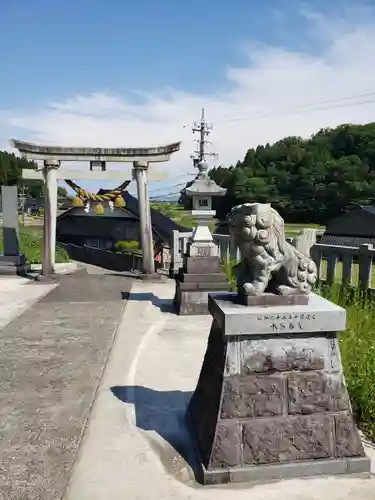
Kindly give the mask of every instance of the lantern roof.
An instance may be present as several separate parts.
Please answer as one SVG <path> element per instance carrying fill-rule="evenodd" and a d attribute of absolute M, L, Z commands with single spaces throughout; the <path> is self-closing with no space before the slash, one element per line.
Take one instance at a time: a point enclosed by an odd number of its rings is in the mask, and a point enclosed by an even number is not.
<path fill-rule="evenodd" d="M 196 164 L 199 171 L 198 175 L 190 186 L 185 189 L 185 193 L 187 197 L 196 196 L 224 196 L 227 190 L 217 185 L 215 181 L 210 178 L 207 171 L 208 167 L 207 163 L 203 160 Z"/>

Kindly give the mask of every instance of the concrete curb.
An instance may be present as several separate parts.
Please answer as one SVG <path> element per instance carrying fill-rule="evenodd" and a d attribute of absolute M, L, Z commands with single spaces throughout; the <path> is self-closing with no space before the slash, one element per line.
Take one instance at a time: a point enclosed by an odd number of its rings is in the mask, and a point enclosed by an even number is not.
<path fill-rule="evenodd" d="M 65 274 L 69 274 L 74 272 L 78 269 L 78 265 L 77 262 L 71 262 L 61 263 L 55 264 L 55 274 L 61 275 Z M 30 271 L 33 273 L 37 272 L 38 274 L 41 270 L 41 265 L 39 264 L 31 264 L 30 267 Z"/>

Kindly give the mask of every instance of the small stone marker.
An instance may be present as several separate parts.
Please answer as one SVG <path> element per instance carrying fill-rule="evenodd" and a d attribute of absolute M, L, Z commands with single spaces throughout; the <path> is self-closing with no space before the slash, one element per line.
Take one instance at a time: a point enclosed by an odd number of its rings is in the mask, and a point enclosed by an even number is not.
<path fill-rule="evenodd" d="M 4 253 L 5 256 L 19 256 L 19 232 L 18 209 L 18 195 L 17 186 L 2 186 L 1 189 L 2 203 L 3 225 Z"/>
<path fill-rule="evenodd" d="M 19 244 L 19 232 L 18 209 L 18 193 L 17 186 L 1 186 L 1 194 L 3 225 L 3 234 L 4 254 L 0 256 L 0 275 L 11 275 L 24 274 L 25 268 L 25 257 L 20 253 Z"/>

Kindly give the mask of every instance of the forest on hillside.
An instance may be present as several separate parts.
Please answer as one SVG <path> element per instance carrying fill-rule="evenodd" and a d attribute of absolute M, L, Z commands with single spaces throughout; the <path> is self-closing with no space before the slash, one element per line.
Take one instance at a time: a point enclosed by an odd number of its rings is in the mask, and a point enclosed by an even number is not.
<path fill-rule="evenodd" d="M 38 165 L 31 161 L 18 157 L 14 154 L 3 151 L 0 151 L 0 185 L 15 185 L 22 186 L 22 169 L 35 169 Z M 31 197 L 38 199 L 43 197 L 43 182 L 28 180 L 23 182 L 23 184 L 27 189 L 26 194 Z M 65 188 L 58 187 L 58 192 L 59 196 L 66 196 L 67 192 Z"/>
<path fill-rule="evenodd" d="M 344 125 L 331 129 L 323 129 L 308 139 L 297 137 L 287 137 L 271 145 L 260 146 L 247 151 L 244 160 L 229 168 L 219 167 L 212 169 L 209 173 L 210 177 L 223 187 L 227 188 L 227 193 L 224 199 L 214 201 L 214 207 L 217 211 L 217 216 L 223 218 L 230 210 L 235 205 L 247 202 L 270 202 L 288 222 L 296 222 L 325 224 L 328 220 L 348 211 L 358 204 L 366 205 L 375 203 L 375 122 L 364 125 Z M 186 202 L 183 195 L 181 201 Z"/>

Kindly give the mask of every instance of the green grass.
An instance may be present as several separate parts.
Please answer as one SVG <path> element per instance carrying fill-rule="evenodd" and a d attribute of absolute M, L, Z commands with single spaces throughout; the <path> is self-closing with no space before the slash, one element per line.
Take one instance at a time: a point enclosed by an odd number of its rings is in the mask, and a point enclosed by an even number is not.
<path fill-rule="evenodd" d="M 43 235 L 43 229 L 39 227 L 29 226 L 20 229 L 20 250 L 25 256 L 29 264 L 38 264 L 42 262 L 42 251 L 43 243 L 42 239 Z M 56 249 L 56 263 L 68 262 L 70 260 L 69 256 L 65 250 L 57 246 Z M 2 231 L 0 231 L 0 252 L 2 253 L 4 248 L 3 245 L 3 240 Z"/>
<path fill-rule="evenodd" d="M 297 236 L 299 232 L 303 229 L 308 228 L 312 228 L 321 230 L 325 230 L 325 226 L 320 226 L 316 224 L 303 224 L 285 223 L 284 227 L 285 231 L 285 235 L 288 237 L 293 237 Z"/>
<path fill-rule="evenodd" d="M 351 282 L 347 285 L 358 286 L 359 264 L 353 262 L 352 267 L 352 273 Z M 334 281 L 341 284 L 342 280 L 342 263 L 337 261 L 335 271 L 335 277 Z M 324 260 L 322 260 L 320 271 L 320 280 L 325 280 L 327 275 L 327 262 Z M 373 265 L 371 269 L 372 269 L 371 276 L 371 281 L 370 286 L 375 286 L 375 265 Z"/>
<path fill-rule="evenodd" d="M 370 299 L 364 299 L 359 292 L 351 293 L 349 289 L 344 289 L 336 284 L 330 287 L 324 285 L 317 289 L 318 293 L 335 303 L 344 307 L 347 312 L 347 330 L 340 334 L 340 348 L 345 377 L 353 409 L 358 425 L 368 438 L 375 442 L 375 302 Z"/>
<path fill-rule="evenodd" d="M 189 228 L 195 227 L 196 221 L 189 211 L 185 210 L 182 206 L 166 202 L 151 202 L 151 207 L 166 216 L 170 218 L 175 222 L 180 225 L 184 227 Z M 215 228 L 217 220 L 213 219 L 209 225 L 212 232 Z"/>
<path fill-rule="evenodd" d="M 285 223 L 285 231 L 288 233 L 297 233 L 303 229 L 306 228 L 312 228 L 324 230 L 326 228 L 323 226 L 321 226 L 317 224 L 305 223 L 306 224 L 296 223 Z"/>
<path fill-rule="evenodd" d="M 152 201 L 151 203 L 151 207 L 156 210 L 169 217 L 177 223 L 188 228 L 194 227 L 196 224 L 195 220 L 188 211 L 184 210 L 183 207 L 173 203 Z M 286 235 L 290 237 L 296 236 L 302 229 L 306 228 L 310 228 L 325 229 L 324 227 L 316 224 L 287 223 L 286 223 L 285 228 Z M 213 231 L 215 228 L 217 222 L 214 218 L 209 228 Z"/>

